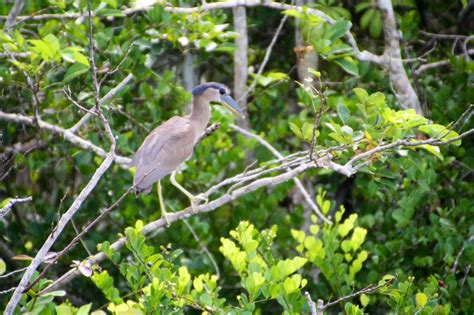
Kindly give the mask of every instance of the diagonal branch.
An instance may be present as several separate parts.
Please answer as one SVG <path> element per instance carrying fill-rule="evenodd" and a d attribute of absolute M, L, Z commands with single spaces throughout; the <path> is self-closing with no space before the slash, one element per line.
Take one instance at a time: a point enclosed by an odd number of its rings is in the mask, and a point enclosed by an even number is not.
<path fill-rule="evenodd" d="M 1 218 L 8 214 L 14 205 L 17 204 L 25 203 L 30 201 L 33 199 L 30 195 L 29 197 L 23 198 L 14 198 L 10 199 L 6 205 L 4 207 L 0 208 L 0 218 Z"/>
<path fill-rule="evenodd" d="M 292 179 L 295 183 L 295 184 L 305 199 L 306 202 L 321 220 L 328 224 L 333 224 L 330 220 L 323 215 L 319 208 L 313 200 L 301 181 L 301 180 L 296 177 Z M 254 138 L 261 144 L 265 147 L 276 157 L 280 159 L 284 158 L 282 154 L 276 150 L 273 146 L 261 137 L 253 133 L 243 129 L 235 125 L 231 124 L 230 127 L 235 130 L 243 134 L 248 137 Z M 287 168 L 288 171 L 291 168 Z"/>
<path fill-rule="evenodd" d="M 311 168 L 315 167 L 314 162 L 306 162 L 284 173 L 274 176 L 266 177 L 258 179 L 231 192 L 224 194 L 218 198 L 206 204 L 196 206 L 194 211 L 190 206 L 178 212 L 172 213 L 168 213 L 167 217 L 170 224 L 177 221 L 196 215 L 213 211 L 223 205 L 231 202 L 241 197 L 264 187 L 273 187 L 289 180 Z M 40 294 L 50 291 L 64 285 L 80 274 L 77 270 L 77 268 L 73 268 L 66 273 L 49 286 L 43 290 Z M 167 228 L 168 225 L 164 217 L 146 224 L 141 231 L 145 235 L 150 234 L 160 228 Z M 108 258 L 101 252 L 87 259 L 93 266 Z M 123 247 L 126 241 L 126 237 L 122 237 L 112 244 L 110 248 L 116 251 Z"/>
<path fill-rule="evenodd" d="M 32 126 L 36 126 L 41 129 L 46 130 L 56 135 L 60 136 L 69 142 L 85 150 L 93 152 L 99 156 L 104 158 L 108 155 L 106 151 L 100 147 L 87 140 L 76 135 L 68 129 L 65 129 L 56 125 L 51 124 L 40 119 L 35 123 L 35 118 L 30 116 L 23 116 L 25 115 L 6 113 L 0 110 L 0 120 L 9 121 L 27 125 Z M 114 159 L 117 163 L 125 166 L 129 164 L 130 160 L 129 158 L 114 155 Z"/>
<path fill-rule="evenodd" d="M 58 223 L 40 249 L 31 263 L 28 267 L 13 294 L 5 309 L 5 314 L 12 315 L 21 297 L 31 278 L 43 260 L 44 256 L 48 253 L 51 248 L 68 223 L 80 208 L 83 203 L 96 186 L 101 178 L 113 163 L 114 159 L 114 155 L 109 153 L 105 159 L 96 171 L 88 183 L 83 189 L 79 195 L 74 201 L 70 207 L 61 217 Z"/>

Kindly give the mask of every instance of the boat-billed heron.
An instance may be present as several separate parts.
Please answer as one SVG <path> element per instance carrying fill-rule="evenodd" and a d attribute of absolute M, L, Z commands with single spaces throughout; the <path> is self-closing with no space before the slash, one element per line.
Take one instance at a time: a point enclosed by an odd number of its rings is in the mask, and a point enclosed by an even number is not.
<path fill-rule="evenodd" d="M 242 110 L 229 94 L 229 89 L 222 84 L 212 82 L 196 86 L 192 91 L 192 112 L 185 116 L 174 116 L 153 130 L 146 138 L 133 157 L 130 165 L 136 168 L 133 181 L 136 193 L 150 193 L 153 184 L 157 181 L 157 188 L 162 215 L 169 224 L 162 197 L 160 179 L 171 173 L 170 179 L 172 184 L 186 195 L 190 200 L 193 211 L 198 200 L 208 201 L 202 197 L 193 195 L 178 183 L 175 178 L 176 170 L 187 160 L 192 156 L 194 147 L 204 133 L 210 120 L 211 112 L 210 103 L 214 102 L 223 104 L 235 114 L 243 116 Z"/>

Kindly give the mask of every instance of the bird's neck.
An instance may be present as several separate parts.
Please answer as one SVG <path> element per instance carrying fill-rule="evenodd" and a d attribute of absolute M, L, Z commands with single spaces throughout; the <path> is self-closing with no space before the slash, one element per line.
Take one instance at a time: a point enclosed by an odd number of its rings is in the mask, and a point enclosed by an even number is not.
<path fill-rule="evenodd" d="M 193 98 L 192 111 L 190 115 L 191 121 L 194 125 L 198 132 L 199 136 L 204 132 L 210 120 L 211 112 L 210 105 L 210 101 L 198 97 Z"/>

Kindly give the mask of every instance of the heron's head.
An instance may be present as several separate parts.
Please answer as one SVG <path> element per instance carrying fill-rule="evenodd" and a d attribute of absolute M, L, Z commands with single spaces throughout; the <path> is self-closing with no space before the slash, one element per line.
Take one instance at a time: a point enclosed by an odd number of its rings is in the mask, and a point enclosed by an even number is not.
<path fill-rule="evenodd" d="M 228 87 L 222 84 L 213 82 L 209 82 L 196 86 L 192 91 L 193 97 L 200 97 L 204 99 L 209 102 L 214 102 L 222 104 L 232 112 L 237 115 L 243 117 L 244 115 L 243 111 L 233 98 L 230 96 L 230 92 Z"/>

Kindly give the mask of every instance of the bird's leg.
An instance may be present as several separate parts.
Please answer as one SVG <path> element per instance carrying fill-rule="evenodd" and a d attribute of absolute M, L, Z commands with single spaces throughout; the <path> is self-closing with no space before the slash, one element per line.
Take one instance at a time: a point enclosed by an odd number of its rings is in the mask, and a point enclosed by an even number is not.
<path fill-rule="evenodd" d="M 198 203 L 195 201 L 201 200 L 207 203 L 208 199 L 204 196 L 201 194 L 195 196 L 188 191 L 182 186 L 177 182 L 175 177 L 176 175 L 176 170 L 171 173 L 170 179 L 171 183 L 190 199 L 193 213 L 197 213 L 195 208 Z"/>
<path fill-rule="evenodd" d="M 160 179 L 157 183 L 157 192 L 160 206 L 162 214 L 162 216 L 165 220 L 168 227 L 170 225 L 169 218 L 168 220 L 167 214 L 163 200 L 161 183 Z"/>

